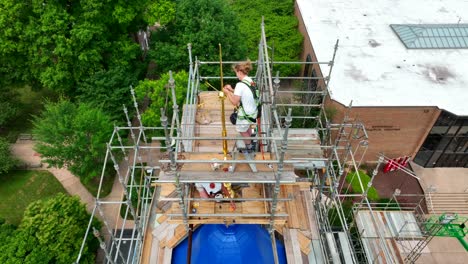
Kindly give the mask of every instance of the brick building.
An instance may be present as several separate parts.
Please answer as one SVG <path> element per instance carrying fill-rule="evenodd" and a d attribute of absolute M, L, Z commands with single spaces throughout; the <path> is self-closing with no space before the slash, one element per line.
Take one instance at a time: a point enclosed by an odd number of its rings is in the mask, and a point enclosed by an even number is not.
<path fill-rule="evenodd" d="M 348 116 L 364 123 L 368 132 L 370 145 L 366 157 L 366 161 L 375 161 L 380 152 L 391 158 L 411 156 L 414 162 L 424 167 L 468 167 L 468 26 L 462 10 L 468 10 L 467 1 L 447 0 L 443 1 L 429 0 L 398 1 L 390 0 L 367 1 L 363 0 L 346 1 L 334 0 L 297 0 L 295 6 L 300 30 L 304 36 L 304 45 L 302 59 L 306 61 L 326 61 L 331 57 L 332 48 L 338 39 L 339 45 L 329 85 L 330 98 L 327 107 L 338 110 L 333 118 L 337 123 L 341 121 L 347 107 L 352 101 L 352 107 Z M 304 67 L 303 76 L 319 76 L 329 72 L 329 65 L 314 65 L 314 67 Z M 321 83 L 312 83 L 308 89 L 321 89 Z"/>

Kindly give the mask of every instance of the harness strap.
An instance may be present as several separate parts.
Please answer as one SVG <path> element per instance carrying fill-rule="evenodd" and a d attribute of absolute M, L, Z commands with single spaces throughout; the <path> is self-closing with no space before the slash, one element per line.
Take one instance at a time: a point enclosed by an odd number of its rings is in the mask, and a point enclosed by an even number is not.
<path fill-rule="evenodd" d="M 242 111 L 243 115 L 239 115 L 238 118 L 239 120 L 247 119 L 252 122 L 256 122 L 256 113 L 251 113 L 253 114 L 248 115 L 243 108 L 242 103 L 242 101 L 241 100 L 239 107 L 240 110 Z M 259 103 L 258 96 L 256 92 L 250 82 L 249 82 L 245 80 L 240 81 L 245 84 L 248 87 L 252 94 L 257 108 L 258 108 Z M 258 112 L 258 109 L 257 110 Z"/>

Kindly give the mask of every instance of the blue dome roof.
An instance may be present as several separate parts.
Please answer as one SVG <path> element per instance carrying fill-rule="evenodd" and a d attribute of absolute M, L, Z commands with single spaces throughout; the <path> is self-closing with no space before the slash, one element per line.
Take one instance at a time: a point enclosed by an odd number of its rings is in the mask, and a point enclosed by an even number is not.
<path fill-rule="evenodd" d="M 259 225 L 249 225 L 232 225 L 228 227 L 224 225 L 204 225 L 200 227 L 193 233 L 192 240 L 192 249 L 191 264 L 203 264 L 207 263 L 212 264 L 263 264 L 274 263 L 274 260 L 270 236 L 266 230 Z M 187 253 L 188 239 L 186 239 L 173 249 L 172 260 L 172 264 L 187 264 Z M 282 242 L 276 240 L 279 262 L 286 264 L 285 250 Z"/>

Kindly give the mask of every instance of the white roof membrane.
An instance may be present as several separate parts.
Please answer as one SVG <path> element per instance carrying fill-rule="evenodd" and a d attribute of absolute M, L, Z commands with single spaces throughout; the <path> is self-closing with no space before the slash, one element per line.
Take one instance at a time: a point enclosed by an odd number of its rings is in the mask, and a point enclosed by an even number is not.
<path fill-rule="evenodd" d="M 339 0 L 296 0 L 318 60 L 327 61 L 332 58 L 334 44 L 339 38 L 339 46 L 329 86 L 331 98 L 347 106 L 352 101 L 352 106 L 435 106 L 461 116 L 468 116 L 468 49 L 407 49 L 389 25 L 396 24 L 467 24 L 468 0 L 413 0 L 409 1 L 399 0 L 355 0 L 351 1 Z M 329 65 L 321 65 L 322 73 L 328 73 Z"/>

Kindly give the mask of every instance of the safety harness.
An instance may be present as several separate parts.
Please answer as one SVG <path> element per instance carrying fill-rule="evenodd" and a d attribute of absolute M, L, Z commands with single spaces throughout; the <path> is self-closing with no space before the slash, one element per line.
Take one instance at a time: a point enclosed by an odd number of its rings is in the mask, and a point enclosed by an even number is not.
<path fill-rule="evenodd" d="M 255 82 L 249 82 L 245 80 L 240 81 L 248 86 L 253 96 L 255 104 L 256 104 L 257 108 L 257 113 L 253 113 L 249 115 L 244 110 L 242 105 L 242 101 L 240 101 L 239 109 L 242 113 L 244 115 L 240 115 L 239 114 L 238 119 L 243 120 L 241 119 L 246 119 L 250 121 L 255 123 L 257 118 L 259 118 L 261 114 L 260 110 L 261 106 L 259 98 L 259 93 L 257 88 L 256 90 L 256 86 Z"/>

